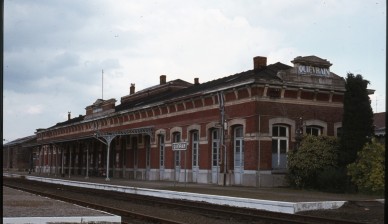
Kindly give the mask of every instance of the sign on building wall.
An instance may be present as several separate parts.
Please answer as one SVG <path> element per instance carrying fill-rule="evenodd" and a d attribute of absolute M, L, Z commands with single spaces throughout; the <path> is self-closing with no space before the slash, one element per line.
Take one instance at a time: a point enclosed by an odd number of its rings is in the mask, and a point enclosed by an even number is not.
<path fill-rule="evenodd" d="M 172 149 L 173 151 L 186 150 L 187 148 L 188 143 L 186 142 L 180 142 L 176 143 L 172 143 Z"/>
<path fill-rule="evenodd" d="M 317 67 L 306 65 L 299 65 L 298 68 L 298 74 L 303 74 L 301 75 L 308 74 L 318 75 L 325 76 L 329 76 L 330 74 L 330 70 L 327 68 L 323 68 Z"/>

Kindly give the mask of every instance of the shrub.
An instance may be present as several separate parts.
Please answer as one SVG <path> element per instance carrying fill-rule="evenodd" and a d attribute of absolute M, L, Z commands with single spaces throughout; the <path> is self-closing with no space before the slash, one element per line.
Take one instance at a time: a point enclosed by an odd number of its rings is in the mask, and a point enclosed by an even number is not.
<path fill-rule="evenodd" d="M 360 152 L 358 152 L 356 162 L 348 165 L 348 173 L 351 177 L 351 181 L 356 185 L 361 192 L 381 194 L 384 192 L 385 185 L 384 182 L 385 147 L 381 144 L 373 141 L 374 142 L 366 144 Z"/>
<path fill-rule="evenodd" d="M 289 172 L 287 175 L 287 179 L 290 185 L 299 188 L 318 188 L 317 178 L 321 172 L 326 169 L 329 170 L 332 166 L 333 168 L 337 167 L 338 161 L 338 151 L 339 143 L 336 138 L 332 137 L 324 136 L 317 136 L 307 135 L 302 139 L 300 147 L 297 151 L 291 151 L 288 155 L 288 166 Z M 324 176 L 320 177 L 324 179 Z"/>
<path fill-rule="evenodd" d="M 347 187 L 347 178 L 346 169 L 342 168 L 332 167 L 327 167 L 322 170 L 322 171 L 318 172 L 316 182 L 316 188 L 320 190 L 329 192 L 338 193 L 342 193 L 348 190 Z"/>

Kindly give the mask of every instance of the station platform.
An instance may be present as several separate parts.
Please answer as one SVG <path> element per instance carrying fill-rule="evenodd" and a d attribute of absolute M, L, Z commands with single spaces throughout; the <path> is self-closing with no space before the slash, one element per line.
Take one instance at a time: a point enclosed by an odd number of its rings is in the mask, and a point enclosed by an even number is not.
<path fill-rule="evenodd" d="M 204 184 L 175 182 L 167 181 L 146 181 L 132 180 L 117 178 L 112 178 L 108 181 L 101 177 L 91 177 L 87 178 L 80 176 L 63 177 L 45 174 L 40 175 L 35 173 L 29 174 L 25 172 L 14 172 L 10 173 L 4 172 L 2 176 L 7 176 L 18 177 L 23 176 L 27 179 L 58 184 L 122 192 L 166 198 L 200 201 L 216 204 L 250 208 L 278 212 L 293 214 L 298 212 L 321 209 L 335 209 L 340 207 L 348 201 L 361 201 L 382 200 L 370 195 L 350 194 L 336 194 L 313 191 L 299 190 L 287 188 L 262 188 L 238 186 L 224 186 Z"/>
<path fill-rule="evenodd" d="M 3 186 L 3 223 L 17 224 L 22 223 L 36 224 L 55 223 L 121 223 L 121 217 L 114 215 L 105 212 L 79 206 L 61 201 L 55 200 L 25 192 Z"/>

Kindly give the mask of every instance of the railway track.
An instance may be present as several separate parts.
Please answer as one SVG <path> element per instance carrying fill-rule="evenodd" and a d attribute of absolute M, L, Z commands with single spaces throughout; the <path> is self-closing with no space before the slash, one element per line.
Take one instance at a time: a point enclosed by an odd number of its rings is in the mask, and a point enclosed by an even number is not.
<path fill-rule="evenodd" d="M 167 199 L 119 193 L 115 192 L 92 189 L 80 189 L 80 188 L 51 184 L 12 178 L 3 178 L 3 185 L 5 185 L 25 191 L 60 200 L 108 212 L 113 214 L 122 216 L 123 223 L 184 223 L 178 221 L 162 218 L 156 216 L 143 214 L 112 206 L 103 205 L 84 200 L 79 199 L 61 194 L 38 190 L 34 190 L 28 182 L 37 182 L 36 184 L 44 185 L 45 189 L 52 188 L 59 189 L 64 192 L 76 192 L 84 194 L 89 194 L 94 196 L 103 195 L 107 198 L 118 201 L 129 201 L 143 204 L 147 204 L 150 208 L 157 209 L 161 207 L 192 213 L 200 214 L 213 219 L 233 220 L 237 223 L 288 223 L 292 224 L 297 223 L 305 224 L 318 223 L 326 223 L 343 224 L 358 223 L 346 220 L 331 219 L 318 217 L 270 212 L 259 210 L 238 208 L 226 206 L 213 205 L 206 203 Z"/>

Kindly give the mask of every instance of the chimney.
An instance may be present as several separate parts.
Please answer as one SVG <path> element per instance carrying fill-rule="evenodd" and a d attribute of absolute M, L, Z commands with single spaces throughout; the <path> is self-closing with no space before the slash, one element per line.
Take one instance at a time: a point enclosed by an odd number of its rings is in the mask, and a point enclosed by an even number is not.
<path fill-rule="evenodd" d="M 194 83 L 195 85 L 199 85 L 199 78 L 194 78 Z"/>
<path fill-rule="evenodd" d="M 71 112 L 69 110 L 68 115 L 68 120 L 72 119 L 71 118 Z"/>
<path fill-rule="evenodd" d="M 161 75 L 160 78 L 160 85 L 165 84 L 166 84 L 166 75 Z"/>
<path fill-rule="evenodd" d="M 259 56 L 257 56 L 253 58 L 254 65 L 254 69 L 260 69 L 266 66 L 267 66 L 267 58 L 265 57 Z"/>
<path fill-rule="evenodd" d="M 130 95 L 134 94 L 135 92 L 135 83 L 131 83 L 130 90 Z"/>

